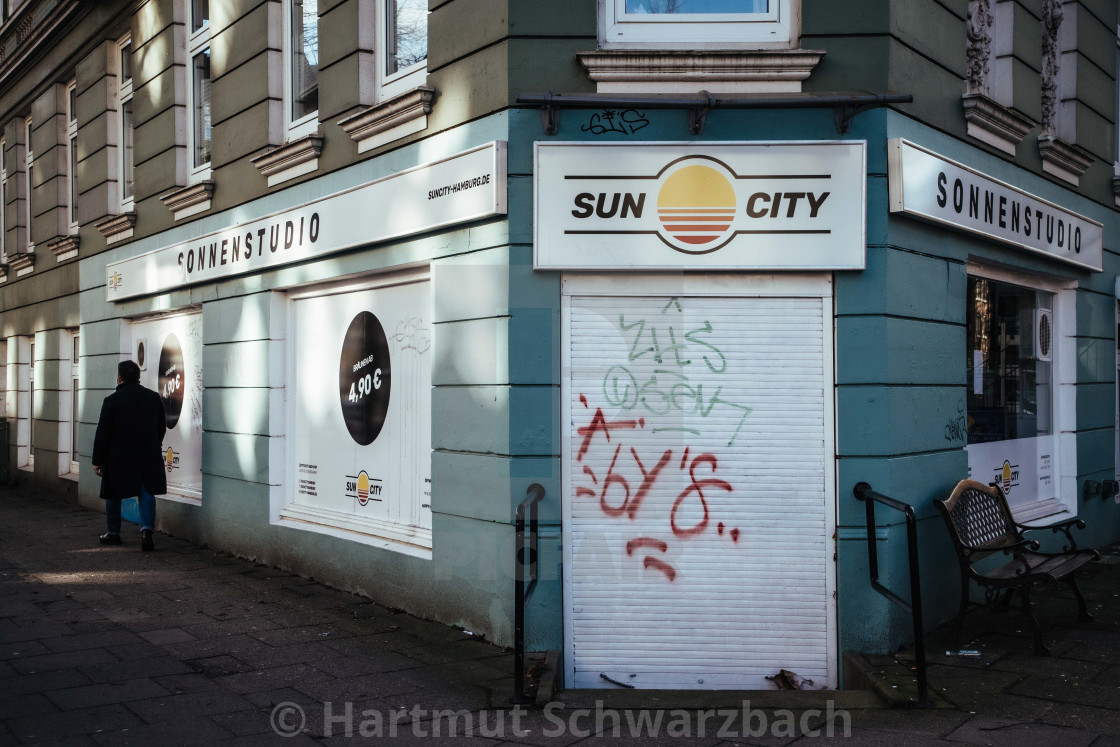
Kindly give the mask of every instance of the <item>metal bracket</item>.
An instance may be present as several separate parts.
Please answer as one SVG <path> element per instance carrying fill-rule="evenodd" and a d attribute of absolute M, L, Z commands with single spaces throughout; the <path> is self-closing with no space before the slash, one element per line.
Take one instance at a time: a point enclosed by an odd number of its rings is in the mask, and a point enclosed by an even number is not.
<path fill-rule="evenodd" d="M 705 104 L 696 106 L 688 109 L 688 126 L 690 134 L 695 135 L 702 135 L 708 114 L 715 108 L 716 100 L 707 90 L 702 90 L 698 93 L 705 98 Z"/>
<path fill-rule="evenodd" d="M 542 106 L 541 113 L 542 124 L 544 135 L 549 136 L 557 135 L 559 120 L 559 108 L 551 102 L 551 93 L 548 96 L 549 101 Z"/>
<path fill-rule="evenodd" d="M 838 134 L 847 134 L 850 129 L 851 120 L 859 114 L 876 108 L 881 105 L 877 103 L 856 105 L 843 103 L 834 106 L 834 121 Z"/>

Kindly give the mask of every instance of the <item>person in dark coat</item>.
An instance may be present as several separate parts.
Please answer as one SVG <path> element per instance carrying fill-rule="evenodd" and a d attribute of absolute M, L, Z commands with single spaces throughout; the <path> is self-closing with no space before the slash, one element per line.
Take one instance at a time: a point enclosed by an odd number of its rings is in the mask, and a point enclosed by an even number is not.
<path fill-rule="evenodd" d="M 162 401 L 157 393 L 139 384 L 140 368 L 134 361 L 126 360 L 119 363 L 116 391 L 104 400 L 95 436 L 92 458 L 94 473 L 102 478 L 100 495 L 106 502 L 107 533 L 98 538 L 103 545 L 121 545 L 121 499 L 137 496 L 141 523 L 141 549 L 147 552 L 154 549 L 153 535 L 156 503 L 154 495 L 167 492 L 161 444 L 167 427 Z"/>

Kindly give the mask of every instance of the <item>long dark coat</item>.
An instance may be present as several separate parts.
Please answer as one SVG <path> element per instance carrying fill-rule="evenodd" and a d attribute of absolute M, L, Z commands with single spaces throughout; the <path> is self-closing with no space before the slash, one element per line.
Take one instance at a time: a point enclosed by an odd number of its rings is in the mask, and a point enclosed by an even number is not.
<path fill-rule="evenodd" d="M 92 457 L 92 464 L 103 468 L 100 497 L 104 499 L 120 499 L 138 496 L 142 485 L 153 495 L 167 493 L 166 478 L 162 450 L 162 443 L 166 428 L 165 412 L 159 395 L 136 382 L 127 382 L 117 386 L 116 391 L 104 400 L 96 432 Z"/>

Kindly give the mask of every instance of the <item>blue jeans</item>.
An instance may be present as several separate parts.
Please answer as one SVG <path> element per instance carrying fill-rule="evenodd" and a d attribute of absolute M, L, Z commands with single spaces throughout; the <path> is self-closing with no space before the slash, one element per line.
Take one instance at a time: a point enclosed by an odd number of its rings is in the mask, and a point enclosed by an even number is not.
<path fill-rule="evenodd" d="M 140 492 L 137 498 L 142 530 L 154 530 L 156 503 L 155 497 L 145 488 L 141 487 Z M 119 535 L 121 528 L 121 499 L 105 499 L 107 529 L 109 534 Z"/>

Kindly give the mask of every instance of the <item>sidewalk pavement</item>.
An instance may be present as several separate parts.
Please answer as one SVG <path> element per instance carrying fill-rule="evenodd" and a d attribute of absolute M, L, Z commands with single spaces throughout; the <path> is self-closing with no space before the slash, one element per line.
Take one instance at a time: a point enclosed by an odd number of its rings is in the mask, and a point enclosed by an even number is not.
<path fill-rule="evenodd" d="M 1046 660 L 1031 656 L 1031 640 L 1013 614 L 976 612 L 967 648 L 981 650 L 981 658 L 945 657 L 944 630 L 930 635 L 930 678 L 937 708 L 888 708 L 868 691 L 737 693 L 620 691 L 569 691 L 539 698 L 536 708 L 512 706 L 512 655 L 466 632 L 417 618 L 299 577 L 157 533 L 155 553 L 139 553 L 138 533 L 126 524 L 124 547 L 100 547 L 103 515 L 20 489 L 0 487 L 0 744 L 106 745 L 247 744 L 350 744 L 380 738 L 403 744 L 562 745 L 607 740 L 636 744 L 773 745 L 839 740 L 850 724 L 849 744 L 974 744 L 1120 747 L 1120 565 L 1107 561 L 1090 566 L 1083 586 L 1097 623 L 1075 624 L 1074 602 L 1059 592 L 1038 598 L 1039 616 L 1056 653 Z M 868 683 L 900 703 L 914 687 L 912 664 L 904 653 L 891 657 L 863 657 Z"/>

